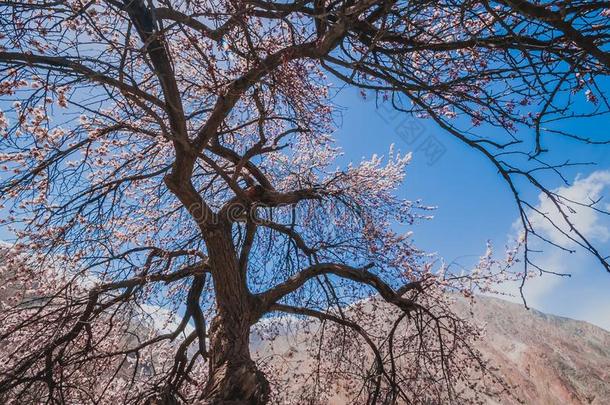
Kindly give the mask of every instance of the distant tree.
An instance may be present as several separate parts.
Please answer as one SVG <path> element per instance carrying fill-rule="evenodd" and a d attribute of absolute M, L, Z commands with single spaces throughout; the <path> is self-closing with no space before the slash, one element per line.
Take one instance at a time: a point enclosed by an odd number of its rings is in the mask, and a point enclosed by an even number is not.
<path fill-rule="evenodd" d="M 3 299 L 0 316 L 0 400 L 5 403 L 151 403 L 265 404 L 295 383 L 263 371 L 265 361 L 254 362 L 249 347 L 251 330 L 262 320 L 276 321 L 273 312 L 313 320 L 329 327 L 311 338 L 321 349 L 315 357 L 321 364 L 328 352 L 336 366 L 373 364 L 360 374 L 362 385 L 348 389 L 354 403 L 460 403 L 477 401 L 477 392 L 485 392 L 470 369 L 486 372 L 487 366 L 470 347 L 476 331 L 453 314 L 447 290 L 469 294 L 491 288 L 517 258 L 513 249 L 502 264 L 485 254 L 474 271 L 465 275 L 434 264 L 398 226 L 426 216 L 426 207 L 395 196 L 410 156 L 391 152 L 387 159 L 375 157 L 343 169 L 335 169 L 340 151 L 333 142 L 332 76 L 415 117 L 432 119 L 450 135 L 486 157 L 514 194 L 523 226 L 524 278 L 534 264 L 529 246 L 532 238 L 546 238 L 535 228 L 532 215 L 549 221 L 572 242 L 591 252 L 608 271 L 608 260 L 569 220 L 574 203 L 598 209 L 596 202 L 571 202 L 545 185 L 545 172 L 557 173 L 573 163 L 554 164 L 545 161 L 548 137 L 569 137 L 584 143 L 603 144 L 608 140 L 565 132 L 554 123 L 563 118 L 585 118 L 608 112 L 608 101 L 597 85 L 610 72 L 610 5 L 603 1 L 281 1 L 250 0 L 170 1 L 117 0 L 41 1 L 0 1 L 1 144 L 3 223 L 17 238 L 4 254 L 2 277 L 11 297 Z M 296 403 L 316 403 L 332 390 L 333 375 L 327 364 L 313 368 Z M 383 333 L 378 319 L 368 317 L 365 303 L 388 302 L 395 327 Z M 536 210 L 521 187 L 532 187 L 552 200 L 561 219 Z M 171 314 L 166 334 L 141 325 L 152 308 Z M 573 108 L 575 97 L 586 97 L 593 109 L 582 113 Z"/>

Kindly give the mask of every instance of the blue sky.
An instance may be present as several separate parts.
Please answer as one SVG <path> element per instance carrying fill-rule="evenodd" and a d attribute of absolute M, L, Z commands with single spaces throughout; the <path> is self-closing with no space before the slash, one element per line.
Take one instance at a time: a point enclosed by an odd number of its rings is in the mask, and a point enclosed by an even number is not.
<path fill-rule="evenodd" d="M 432 220 L 415 225 L 415 244 L 430 252 L 437 252 L 447 262 L 457 261 L 467 266 L 484 253 L 487 240 L 492 241 L 499 255 L 515 231 L 514 225 L 517 218 L 517 210 L 511 193 L 489 162 L 477 153 L 445 133 L 430 120 L 401 117 L 383 108 L 378 108 L 372 100 L 364 101 L 355 88 L 345 88 L 339 92 L 335 101 L 342 109 L 335 137 L 345 153 L 345 161 L 357 161 L 374 153 L 386 156 L 391 143 L 402 152 L 413 151 L 413 160 L 407 171 L 406 181 L 399 193 L 407 199 L 422 199 L 424 204 L 438 207 Z M 568 271 L 574 275 L 568 279 L 547 276 L 526 284 L 526 298 L 531 306 L 542 311 L 588 321 L 610 330 L 610 275 L 595 260 L 583 253 L 569 254 L 547 247 L 538 259 L 559 271 Z M 584 200 L 595 185 L 605 199 L 610 199 L 610 189 L 603 174 L 610 169 L 610 146 L 589 146 L 565 139 L 552 142 L 548 137 L 545 144 L 552 150 L 547 156 L 556 161 L 595 161 L 597 165 L 569 169 L 564 172 L 571 183 L 577 178 L 581 179 L 580 188 L 573 191 Z M 599 117 L 594 119 L 562 122 L 561 128 L 599 139 L 609 137 L 610 117 Z M 433 164 L 423 148 L 430 142 L 437 142 L 445 151 Z M 593 223 L 610 231 L 610 223 L 606 223 L 602 215 L 588 216 L 585 225 L 592 229 Z M 598 246 L 610 254 L 610 244 L 607 238 L 597 235 Z M 551 178 L 547 186 L 553 188 L 562 186 L 560 178 Z M 574 107 L 587 109 L 584 93 Z M 405 131 L 418 134 L 405 139 Z M 581 181 L 594 173 L 589 182 Z M 506 290 L 516 291 L 511 285 Z M 530 194 L 535 202 L 538 196 Z"/>
<path fill-rule="evenodd" d="M 343 164 L 373 155 L 387 155 L 391 143 L 402 152 L 413 152 L 413 162 L 408 168 L 405 183 L 399 192 L 404 197 L 412 200 L 421 199 L 425 205 L 437 206 L 433 220 L 422 222 L 414 226 L 414 238 L 417 246 L 429 252 L 435 252 L 448 263 L 455 261 L 467 266 L 477 260 L 485 251 L 487 241 L 491 240 L 499 255 L 514 232 L 517 212 L 513 197 L 492 166 L 479 154 L 450 136 L 429 120 L 418 120 L 394 113 L 390 109 L 377 107 L 373 99 L 363 100 L 357 89 L 346 87 L 338 93 L 335 102 L 341 107 L 335 137 L 345 153 Z M 546 276 L 526 285 L 526 297 L 531 306 L 546 312 L 589 321 L 610 330 L 610 277 L 595 260 L 583 253 L 571 255 L 554 250 L 547 246 L 539 259 L 549 265 L 551 270 L 571 272 L 574 277 L 567 279 Z M 586 146 L 573 141 L 564 140 L 545 144 L 551 148 L 550 157 L 558 161 L 569 158 L 573 161 L 595 161 L 597 165 L 565 170 L 566 177 L 571 180 L 590 178 L 601 179 L 601 193 L 610 201 L 610 146 Z M 578 131 L 582 135 L 609 139 L 610 117 L 602 117 L 583 121 L 564 121 L 561 129 Z M 431 142 L 445 151 L 432 162 L 422 148 Z M 589 219 L 610 232 L 610 221 L 598 216 Z M 610 238 L 601 237 L 596 241 L 606 253 L 610 253 Z M 587 108 L 584 94 L 579 94 L 576 108 Z M 547 185 L 551 188 L 562 186 L 559 179 L 554 177 Z M 0 239 L 8 239 L 7 234 L 0 229 Z M 610 82 L 603 87 L 610 89 Z M 599 174 L 607 173 L 607 179 Z"/>

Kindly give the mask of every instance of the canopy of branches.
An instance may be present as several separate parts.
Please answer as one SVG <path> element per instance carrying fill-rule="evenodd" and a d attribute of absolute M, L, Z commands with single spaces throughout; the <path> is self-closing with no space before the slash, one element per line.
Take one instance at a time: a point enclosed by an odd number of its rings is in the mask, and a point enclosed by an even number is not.
<path fill-rule="evenodd" d="M 540 179 L 572 164 L 546 161 L 548 137 L 566 137 L 583 143 L 604 144 L 607 140 L 561 130 L 560 120 L 604 115 L 610 106 L 599 87 L 610 70 L 610 3 L 602 1 L 516 1 L 297 0 L 293 2 L 258 0 L 84 0 L 54 1 L 0 1 L 0 181 L 1 225 L 15 237 L 3 253 L 0 276 L 11 296 L 0 294 L 0 401 L 4 403 L 255 404 L 280 400 L 283 384 L 302 384 L 302 397 L 281 400 L 297 403 L 322 403 L 334 380 L 330 367 L 313 367 L 298 381 L 285 381 L 249 354 L 249 331 L 264 319 L 315 319 L 319 326 L 311 341 L 320 364 L 352 364 L 364 369 L 360 385 L 346 390 L 353 403 L 475 403 L 487 388 L 476 382 L 488 369 L 470 345 L 478 332 L 453 314 L 448 290 L 467 294 L 492 290 L 494 283 L 515 276 L 507 270 L 518 260 L 523 280 L 532 269 L 543 271 L 531 258 L 531 238 L 545 240 L 532 216 L 557 228 L 571 245 L 588 251 L 609 271 L 608 259 L 569 220 L 572 205 L 598 210 L 597 202 L 571 201 L 555 192 Z M 428 216 L 428 206 L 396 196 L 411 156 L 393 152 L 338 169 L 340 149 L 331 136 L 336 126 L 332 99 L 339 83 L 361 88 L 402 113 L 432 121 L 486 159 L 514 194 L 524 234 L 501 263 L 488 251 L 469 275 L 456 274 L 414 246 L 410 235 L 396 230 Z M 381 298 L 395 327 L 386 331 L 357 308 L 374 293 Z M 557 215 L 538 211 L 520 190 L 530 186 L 550 199 Z M 169 316 L 167 334 L 142 323 L 153 307 Z M 574 97 L 586 97 L 591 108 L 582 112 L 574 108 Z"/>

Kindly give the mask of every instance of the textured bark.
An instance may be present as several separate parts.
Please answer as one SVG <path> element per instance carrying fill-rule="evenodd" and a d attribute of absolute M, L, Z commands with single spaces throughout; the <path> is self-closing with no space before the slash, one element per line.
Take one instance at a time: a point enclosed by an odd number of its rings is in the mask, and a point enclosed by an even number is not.
<path fill-rule="evenodd" d="M 269 394 L 269 384 L 263 373 L 257 369 L 250 356 L 249 345 L 250 326 L 259 317 L 261 304 L 248 290 L 245 275 L 239 268 L 237 256 L 231 239 L 230 224 L 223 224 L 210 231 L 204 232 L 214 281 L 218 311 L 211 325 L 209 337 L 210 341 L 209 356 L 210 369 L 209 380 L 204 392 L 202 404 L 211 405 L 246 404 L 264 404 L 268 402 Z"/>
<path fill-rule="evenodd" d="M 211 342 L 210 346 L 210 377 L 205 390 L 203 404 L 215 405 L 242 404 L 267 404 L 269 395 L 269 384 L 263 373 L 257 369 L 255 364 L 251 359 L 248 345 L 249 341 L 249 325 L 244 325 L 242 320 L 228 320 L 219 314 L 213 322 L 210 337 Z"/>

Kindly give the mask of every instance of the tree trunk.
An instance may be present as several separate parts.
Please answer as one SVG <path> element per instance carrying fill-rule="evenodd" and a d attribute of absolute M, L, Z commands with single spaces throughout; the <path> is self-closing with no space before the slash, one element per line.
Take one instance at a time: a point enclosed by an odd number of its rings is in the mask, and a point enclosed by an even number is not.
<path fill-rule="evenodd" d="M 242 405 L 267 404 L 269 395 L 269 384 L 263 373 L 257 369 L 255 363 L 250 359 L 249 344 L 249 325 L 239 325 L 219 314 L 213 321 L 210 333 L 210 371 L 209 380 L 204 393 L 204 405 L 221 405 L 238 404 Z"/>
<path fill-rule="evenodd" d="M 257 299 L 248 291 L 245 274 L 240 271 L 237 256 L 232 242 L 230 225 L 226 224 L 204 233 L 216 295 L 217 313 L 210 327 L 209 343 L 209 379 L 204 391 L 202 403 L 208 405 L 242 405 L 267 404 L 269 396 L 269 384 L 263 373 L 257 368 L 250 355 L 249 346 L 250 327 L 260 315 L 260 305 Z"/>

